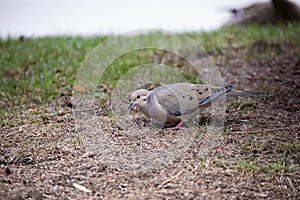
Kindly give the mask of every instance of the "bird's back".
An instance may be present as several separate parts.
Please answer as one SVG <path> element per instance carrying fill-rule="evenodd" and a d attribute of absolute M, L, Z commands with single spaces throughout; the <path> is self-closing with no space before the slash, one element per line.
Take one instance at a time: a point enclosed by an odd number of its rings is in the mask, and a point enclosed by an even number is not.
<path fill-rule="evenodd" d="M 196 111 L 200 107 L 204 106 L 214 100 L 231 90 L 231 86 L 227 86 L 219 88 L 213 88 L 206 85 L 193 84 L 185 83 L 174 83 L 176 84 L 165 85 L 157 88 L 153 91 L 153 95 L 155 95 L 159 104 L 166 110 L 169 115 L 173 116 L 188 115 Z"/>

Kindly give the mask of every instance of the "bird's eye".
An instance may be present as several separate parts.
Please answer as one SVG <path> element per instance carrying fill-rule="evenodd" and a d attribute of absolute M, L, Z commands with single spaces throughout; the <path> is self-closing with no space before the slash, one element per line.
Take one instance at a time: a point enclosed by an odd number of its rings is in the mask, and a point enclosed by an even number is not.
<path fill-rule="evenodd" d="M 140 97 L 140 95 L 137 95 L 137 99 L 141 98 Z"/>

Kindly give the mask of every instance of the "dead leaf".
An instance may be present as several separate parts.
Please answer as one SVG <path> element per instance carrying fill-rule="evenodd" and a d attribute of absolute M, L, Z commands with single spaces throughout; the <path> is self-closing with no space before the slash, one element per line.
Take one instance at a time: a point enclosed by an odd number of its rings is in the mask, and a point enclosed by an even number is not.
<path fill-rule="evenodd" d="M 84 92 L 87 90 L 85 88 L 79 85 L 75 85 L 73 88 L 74 91 L 79 92 Z"/>

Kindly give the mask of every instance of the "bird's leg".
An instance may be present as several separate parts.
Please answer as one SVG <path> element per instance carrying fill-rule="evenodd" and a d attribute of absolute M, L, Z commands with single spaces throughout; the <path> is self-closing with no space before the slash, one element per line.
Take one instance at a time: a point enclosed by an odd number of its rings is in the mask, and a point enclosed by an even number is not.
<path fill-rule="evenodd" d="M 171 130 L 177 130 L 181 128 L 181 126 L 183 123 L 181 120 L 178 124 L 177 123 L 175 127 L 168 128 Z"/>

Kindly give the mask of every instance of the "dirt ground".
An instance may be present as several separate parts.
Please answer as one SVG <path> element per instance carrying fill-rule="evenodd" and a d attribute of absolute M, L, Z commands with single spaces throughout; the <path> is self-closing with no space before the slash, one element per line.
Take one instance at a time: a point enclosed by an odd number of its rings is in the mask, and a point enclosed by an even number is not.
<path fill-rule="evenodd" d="M 198 158 L 197 149 L 201 149 L 201 137 L 197 137 L 179 160 L 161 170 L 144 173 L 133 173 L 120 171 L 106 165 L 97 159 L 95 154 L 86 152 L 84 146 L 76 134 L 73 115 L 70 111 L 72 106 L 70 99 L 72 94 L 62 94 L 61 98 L 54 100 L 44 107 L 32 105 L 25 112 L 11 116 L 11 121 L 18 122 L 19 126 L 5 127 L 0 127 L 0 199 L 300 199 L 300 131 L 299 119 L 300 97 L 300 45 L 287 42 L 267 41 L 254 41 L 250 48 L 236 47 L 222 49 L 222 55 L 213 55 L 226 83 L 231 84 L 240 89 L 267 91 L 274 91 L 274 94 L 254 97 L 246 97 L 240 101 L 236 100 L 229 102 L 226 112 L 225 132 L 215 143 L 214 147 L 205 158 Z M 117 126 L 113 124 L 107 129 L 118 130 Z"/>

